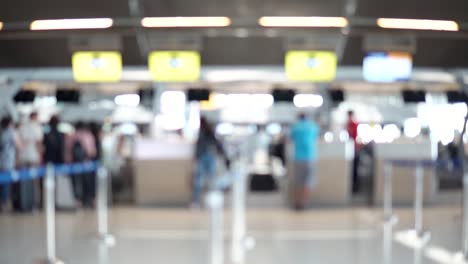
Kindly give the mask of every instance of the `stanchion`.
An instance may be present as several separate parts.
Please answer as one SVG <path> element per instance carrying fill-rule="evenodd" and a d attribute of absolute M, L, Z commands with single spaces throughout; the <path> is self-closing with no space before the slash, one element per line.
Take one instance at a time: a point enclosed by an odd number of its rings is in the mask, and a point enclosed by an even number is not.
<path fill-rule="evenodd" d="M 391 225 L 384 225 L 383 240 L 383 263 L 386 264 L 391 264 L 393 263 L 392 259 L 393 245 L 393 226 Z"/>
<path fill-rule="evenodd" d="M 464 172 L 463 183 L 463 233 L 463 247 L 462 251 L 465 261 L 468 261 L 468 172 Z"/>
<path fill-rule="evenodd" d="M 430 238 L 430 233 L 423 230 L 423 197 L 424 193 L 423 189 L 424 181 L 424 174 L 422 164 L 418 163 L 416 167 L 415 174 L 415 190 L 414 213 L 414 230 L 418 238 L 420 238 L 423 242 L 427 242 Z"/>
<path fill-rule="evenodd" d="M 224 200 L 222 192 L 216 190 L 212 190 L 207 194 L 206 199 L 206 203 L 210 211 L 210 232 L 209 259 L 209 264 L 224 264 L 224 241 L 223 218 L 223 206 Z"/>
<path fill-rule="evenodd" d="M 48 163 L 45 177 L 43 179 L 43 196 L 45 199 L 43 200 L 44 204 L 45 211 L 46 229 L 46 233 L 47 258 L 39 263 L 48 264 L 63 264 L 64 262 L 60 260 L 56 257 L 56 245 L 55 222 L 55 173 L 53 165 L 49 164 Z"/>
<path fill-rule="evenodd" d="M 245 254 L 246 248 L 249 240 L 246 235 L 246 226 L 245 203 L 246 203 L 245 196 L 246 191 L 245 180 L 245 173 L 247 172 L 242 169 L 240 162 L 237 162 L 234 166 L 234 179 L 232 193 L 232 216 L 231 257 L 232 263 L 244 263 L 245 259 Z"/>
<path fill-rule="evenodd" d="M 389 162 L 384 164 L 384 202 L 383 200 L 384 206 L 384 223 L 387 224 L 394 225 L 398 222 L 398 218 L 393 214 L 393 188 L 392 175 L 393 171 L 392 169 L 393 167 L 391 162 Z"/>
<path fill-rule="evenodd" d="M 110 234 L 108 230 L 108 172 L 104 167 L 100 167 L 97 172 L 97 184 L 98 188 L 97 199 L 97 210 L 98 232 L 99 240 L 103 243 L 108 246 L 114 246 L 116 242 L 115 237 Z"/>

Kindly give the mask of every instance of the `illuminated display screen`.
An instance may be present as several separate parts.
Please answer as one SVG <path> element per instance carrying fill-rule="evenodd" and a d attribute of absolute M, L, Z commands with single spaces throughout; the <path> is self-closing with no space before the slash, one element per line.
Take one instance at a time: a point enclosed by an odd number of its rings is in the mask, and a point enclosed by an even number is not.
<path fill-rule="evenodd" d="M 376 82 L 389 82 L 404 81 L 409 80 L 411 75 L 412 69 L 412 57 L 409 53 L 399 52 L 376 52 L 374 53 L 370 53 L 364 58 L 363 67 L 363 73 L 365 81 Z"/>
<path fill-rule="evenodd" d="M 150 73 L 151 72 L 152 80 L 162 82 L 189 82 L 198 80 L 200 76 L 201 61 L 201 57 L 199 53 L 195 51 L 155 51 L 150 53 L 148 60 Z"/>
<path fill-rule="evenodd" d="M 74 80 L 78 82 L 116 82 L 120 81 L 122 73 L 122 58 L 120 53 L 111 51 L 97 52 L 75 52 L 72 57 L 72 63 Z"/>
<path fill-rule="evenodd" d="M 288 79 L 295 81 L 306 81 L 325 82 L 332 81 L 335 79 L 337 67 L 337 58 L 335 53 L 331 51 L 290 51 L 286 53 L 285 62 L 285 69 Z"/>

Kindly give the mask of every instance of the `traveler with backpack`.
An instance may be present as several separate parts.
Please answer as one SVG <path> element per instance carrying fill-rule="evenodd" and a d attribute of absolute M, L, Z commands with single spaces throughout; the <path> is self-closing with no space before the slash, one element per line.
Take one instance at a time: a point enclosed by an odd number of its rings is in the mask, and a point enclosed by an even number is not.
<path fill-rule="evenodd" d="M 1 125 L 0 144 L 0 167 L 1 171 L 10 171 L 15 169 L 16 161 L 16 153 L 19 146 L 19 141 L 15 133 L 12 120 L 10 117 L 5 117 L 1 120 L 0 127 Z M 0 211 L 3 211 L 6 207 L 10 197 L 10 184 L 0 184 Z"/>
<path fill-rule="evenodd" d="M 79 163 L 89 161 L 96 156 L 95 140 L 92 134 L 82 121 L 78 121 L 75 126 L 75 133 L 69 136 L 66 141 L 66 162 Z M 93 173 L 85 173 L 81 174 L 77 174 L 72 177 L 72 185 L 73 185 L 75 200 L 84 207 L 88 208 L 93 207 L 95 192 L 94 188 L 95 184 L 95 178 Z"/>

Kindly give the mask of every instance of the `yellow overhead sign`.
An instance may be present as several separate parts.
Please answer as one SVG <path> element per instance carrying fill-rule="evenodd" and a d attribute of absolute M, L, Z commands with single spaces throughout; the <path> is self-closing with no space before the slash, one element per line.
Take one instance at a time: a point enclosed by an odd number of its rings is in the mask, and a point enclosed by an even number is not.
<path fill-rule="evenodd" d="M 108 51 L 95 52 L 81 51 L 79 52 L 75 52 L 72 57 L 72 63 L 74 80 L 78 82 L 116 82 L 120 81 L 122 73 L 122 58 L 120 52 Z"/>
<path fill-rule="evenodd" d="M 150 72 L 154 81 L 163 82 L 185 82 L 196 81 L 200 78 L 201 62 L 201 57 L 199 53 L 195 51 L 154 51 L 150 53 L 148 60 Z"/>
<path fill-rule="evenodd" d="M 335 53 L 331 51 L 288 51 L 285 58 L 285 69 L 287 77 L 291 80 L 296 81 L 310 81 L 323 82 L 332 81 L 335 79 L 337 67 L 337 58 Z"/>

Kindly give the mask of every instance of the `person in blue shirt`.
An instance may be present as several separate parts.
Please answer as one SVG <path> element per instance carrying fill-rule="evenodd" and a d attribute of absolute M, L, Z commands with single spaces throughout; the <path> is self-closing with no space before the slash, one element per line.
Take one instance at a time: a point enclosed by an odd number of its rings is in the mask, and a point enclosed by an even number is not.
<path fill-rule="evenodd" d="M 290 136 L 294 146 L 294 171 L 293 175 L 294 189 L 294 205 L 296 210 L 302 210 L 305 208 L 308 198 L 310 190 L 314 186 L 316 181 L 314 173 L 315 171 L 315 161 L 317 158 L 317 140 L 319 136 L 319 127 L 315 122 L 306 120 L 306 114 L 302 113 L 299 116 L 297 121 L 292 128 Z"/>

